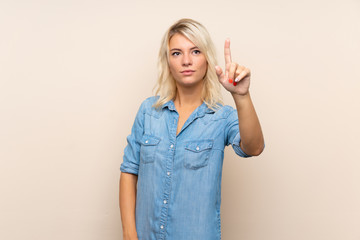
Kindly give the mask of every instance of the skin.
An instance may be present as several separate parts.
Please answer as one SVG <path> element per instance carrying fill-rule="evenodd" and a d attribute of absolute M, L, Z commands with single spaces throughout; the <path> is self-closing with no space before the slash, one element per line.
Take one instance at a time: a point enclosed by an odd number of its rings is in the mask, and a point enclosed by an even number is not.
<path fill-rule="evenodd" d="M 169 44 L 170 54 L 169 61 L 170 71 L 176 82 L 177 90 L 177 94 L 174 103 L 179 115 L 177 132 L 178 134 L 187 119 L 196 108 L 202 104 L 201 97 L 201 92 L 203 84 L 203 79 L 206 73 L 208 66 L 205 56 L 189 39 L 180 34 L 175 34 L 170 40 Z M 219 82 L 233 97 L 237 110 L 239 122 L 239 129 L 241 137 L 240 146 L 244 152 L 250 155 L 257 156 L 263 151 L 264 141 L 260 124 L 253 105 L 251 99 L 249 90 L 251 74 L 249 69 L 232 61 L 230 49 L 230 40 L 226 38 L 224 49 L 224 54 L 226 66 L 224 72 L 220 66 L 215 67 Z M 125 173 L 121 173 L 120 181 L 119 198 L 124 240 L 138 240 L 135 223 L 136 187 L 138 176 L 133 174 Z M 191 69 L 192 73 L 183 74 L 182 71 Z"/>
<path fill-rule="evenodd" d="M 137 185 L 138 175 L 122 172 L 121 173 L 119 183 L 119 204 L 120 208 L 122 225 L 123 233 L 123 240 L 138 240 L 136 228 L 135 213 L 136 201 Z"/>
<path fill-rule="evenodd" d="M 184 36 L 177 33 L 170 39 L 169 44 L 169 67 L 170 71 L 176 82 L 177 88 L 189 88 L 189 91 L 194 91 L 194 87 L 195 88 L 202 85 L 202 80 L 206 73 L 208 67 L 205 55 L 189 40 Z M 186 70 L 192 70 L 192 73 L 181 73 Z"/>

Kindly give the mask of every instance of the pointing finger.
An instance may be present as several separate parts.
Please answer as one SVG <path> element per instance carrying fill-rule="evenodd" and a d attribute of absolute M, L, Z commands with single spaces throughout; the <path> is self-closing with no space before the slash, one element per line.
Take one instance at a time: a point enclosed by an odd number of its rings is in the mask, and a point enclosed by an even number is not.
<path fill-rule="evenodd" d="M 225 59 L 225 64 L 227 65 L 232 62 L 231 58 L 230 45 L 230 40 L 228 37 L 225 41 L 224 51 Z"/>

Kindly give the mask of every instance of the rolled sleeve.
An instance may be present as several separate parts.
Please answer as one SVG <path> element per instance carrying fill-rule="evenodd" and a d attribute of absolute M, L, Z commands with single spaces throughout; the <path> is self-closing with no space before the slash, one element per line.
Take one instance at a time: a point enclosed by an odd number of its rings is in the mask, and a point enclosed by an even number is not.
<path fill-rule="evenodd" d="M 241 149 L 240 144 L 241 136 L 240 138 L 239 128 L 239 124 L 238 120 L 237 111 L 236 110 L 232 108 L 232 110 L 227 119 L 229 121 L 225 130 L 227 142 L 226 145 L 231 145 L 237 155 L 241 157 L 247 158 L 252 156 L 247 154 Z"/>
<path fill-rule="evenodd" d="M 131 130 L 131 134 L 127 137 L 127 145 L 124 150 L 123 162 L 122 163 L 120 167 L 120 171 L 122 172 L 131 173 L 137 175 L 138 175 L 140 159 L 140 140 L 143 134 L 144 124 L 144 104 L 143 102 L 139 109 L 137 114 L 133 125 Z"/>
<path fill-rule="evenodd" d="M 240 139 L 240 134 L 239 131 L 233 140 L 231 144 L 233 149 L 234 149 L 235 153 L 240 156 L 245 158 L 249 157 L 253 157 L 252 156 L 247 154 L 242 150 L 240 146 L 240 142 L 241 138 Z"/>
<path fill-rule="evenodd" d="M 124 151 L 123 161 L 120 167 L 120 171 L 123 172 L 130 173 L 138 175 L 139 163 L 139 150 L 138 143 L 136 143 L 136 141 L 133 136 L 129 135 L 127 138 L 128 143 Z"/>

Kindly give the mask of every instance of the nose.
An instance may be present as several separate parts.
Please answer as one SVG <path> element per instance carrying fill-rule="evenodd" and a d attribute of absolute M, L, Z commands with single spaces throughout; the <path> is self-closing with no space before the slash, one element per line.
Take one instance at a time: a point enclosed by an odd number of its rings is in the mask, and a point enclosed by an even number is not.
<path fill-rule="evenodd" d="M 186 53 L 183 55 L 182 64 L 184 66 L 188 66 L 192 65 L 192 58 L 190 54 Z"/>

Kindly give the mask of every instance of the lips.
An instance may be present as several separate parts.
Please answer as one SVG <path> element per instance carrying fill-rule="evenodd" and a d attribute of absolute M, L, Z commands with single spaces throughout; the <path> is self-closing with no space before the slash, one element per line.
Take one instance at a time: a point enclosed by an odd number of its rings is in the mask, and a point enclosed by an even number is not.
<path fill-rule="evenodd" d="M 180 72 L 182 73 L 182 74 L 187 76 L 190 75 L 191 75 L 196 71 L 192 70 L 185 70 Z"/>

